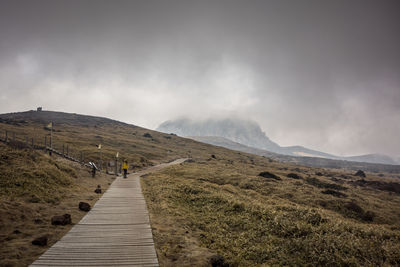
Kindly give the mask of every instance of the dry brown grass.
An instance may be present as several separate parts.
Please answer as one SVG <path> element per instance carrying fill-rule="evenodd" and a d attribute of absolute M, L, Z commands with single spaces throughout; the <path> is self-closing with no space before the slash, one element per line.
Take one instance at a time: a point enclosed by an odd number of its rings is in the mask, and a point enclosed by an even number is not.
<path fill-rule="evenodd" d="M 202 263 L 206 265 L 210 254 L 221 254 L 232 266 L 282 265 L 352 265 L 356 266 L 375 265 L 400 265 L 400 195 L 352 186 L 347 182 L 357 179 L 349 173 L 331 170 L 322 170 L 327 176 L 315 176 L 316 169 L 272 162 L 254 156 L 253 161 L 247 159 L 248 155 L 242 155 L 242 162 L 237 160 L 230 163 L 231 154 L 217 154 L 217 160 L 204 160 L 198 159 L 194 162 L 168 168 L 160 173 L 149 175 L 143 179 L 144 192 L 148 202 L 157 249 L 162 265 L 169 266 L 178 265 L 189 266 L 191 261 L 203 259 Z M 340 198 L 322 193 L 321 186 L 340 185 L 348 197 Z M 282 180 L 267 179 L 257 175 L 262 171 L 267 171 L 278 175 Z M 342 184 L 332 181 L 331 176 L 340 177 L 346 174 L 349 178 Z M 295 170 L 306 179 L 294 179 L 285 177 Z M 373 212 L 375 215 L 372 222 L 364 218 L 365 212 Z M 319 183 L 313 185 L 306 182 L 307 177 L 318 179 Z M 353 203 L 362 209 L 362 213 L 349 204 Z M 186 254 L 188 246 L 193 254 Z M 379 179 L 368 174 L 368 179 Z"/>
<path fill-rule="evenodd" d="M 100 196 L 93 191 L 99 183 L 103 189 L 107 189 L 113 178 L 104 174 L 99 175 L 93 179 L 87 169 L 76 163 L 72 163 L 59 157 L 51 158 L 42 152 L 27 150 L 15 149 L 0 143 L 0 244 L 0 266 L 26 266 L 30 264 L 48 248 L 63 236 L 73 226 L 52 226 L 50 221 L 52 216 L 68 213 L 72 215 L 72 224 L 77 223 L 86 213 L 79 210 L 78 205 L 81 200 L 93 205 Z M 47 235 L 49 239 L 48 246 L 42 247 L 31 245 L 32 240 L 43 235 Z"/>
<path fill-rule="evenodd" d="M 71 114 L 44 112 L 29 112 L 7 115 L 7 120 L 0 121 L 0 135 L 6 130 L 16 132 L 18 136 L 35 136 L 35 140 L 42 140 L 49 132 L 43 128 L 50 121 L 55 122 L 54 145 L 60 150 L 63 143 L 68 145 L 76 158 L 82 150 L 87 161 L 99 161 L 99 153 L 96 147 L 100 142 L 103 146 L 103 159 L 113 159 L 117 151 L 133 165 L 138 168 L 192 155 L 195 161 L 170 168 L 143 178 L 142 183 L 150 213 L 156 246 L 161 266 L 208 266 L 211 255 L 220 254 L 233 266 L 284 265 L 400 265 L 400 198 L 398 194 L 358 185 L 353 182 L 359 179 L 347 171 L 305 167 L 280 163 L 270 159 L 204 144 L 172 135 L 159 133 L 134 126 L 105 119 Z M 75 224 L 82 213 L 77 209 L 77 202 L 94 197 L 93 191 L 98 182 L 89 177 L 88 171 L 57 157 L 51 158 L 43 153 L 17 149 L 10 152 L 10 148 L 1 145 L 1 151 L 14 154 L 11 161 L 0 166 L 2 187 L 1 206 L 1 241 L 5 244 L 0 252 L 1 264 L 27 264 L 45 250 L 29 244 L 38 233 L 51 233 L 50 245 L 62 236 L 70 227 L 54 227 L 49 224 L 50 215 L 71 212 Z M 367 181 L 399 182 L 399 174 L 382 173 L 383 178 L 367 172 Z M 257 176 L 265 171 L 275 174 L 280 180 Z M 34 224 L 32 219 L 37 217 L 46 223 Z M 286 177 L 290 173 L 299 174 L 300 179 Z M 103 187 L 112 179 L 102 176 Z M 12 234 L 17 228 L 23 234 Z"/>

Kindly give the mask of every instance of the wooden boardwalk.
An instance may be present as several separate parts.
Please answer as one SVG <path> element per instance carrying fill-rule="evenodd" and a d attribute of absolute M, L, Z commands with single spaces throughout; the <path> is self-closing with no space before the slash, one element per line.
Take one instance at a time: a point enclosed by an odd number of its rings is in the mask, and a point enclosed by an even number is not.
<path fill-rule="evenodd" d="M 182 162 L 186 159 L 180 159 L 170 163 L 158 165 L 137 173 L 129 175 L 127 179 L 119 177 L 115 180 L 104 194 L 96 203 L 90 212 L 61 239 L 50 248 L 30 266 L 158 266 L 158 262 L 153 240 L 146 204 L 141 190 L 140 181 L 141 175 L 156 171 L 173 164 L 177 164 Z"/>

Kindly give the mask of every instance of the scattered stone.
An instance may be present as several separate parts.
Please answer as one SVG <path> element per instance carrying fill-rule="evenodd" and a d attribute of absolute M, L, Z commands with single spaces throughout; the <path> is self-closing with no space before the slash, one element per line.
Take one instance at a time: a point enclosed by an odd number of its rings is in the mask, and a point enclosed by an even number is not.
<path fill-rule="evenodd" d="M 34 223 L 37 224 L 42 224 L 43 222 L 44 221 L 38 218 L 36 218 L 35 220 L 34 218 Z"/>
<path fill-rule="evenodd" d="M 213 153 L 211 156 L 211 158 L 217 159 L 216 158 L 216 157 Z"/>
<path fill-rule="evenodd" d="M 32 243 L 34 245 L 41 246 L 45 246 L 47 245 L 48 237 L 46 236 L 43 236 L 39 237 L 33 240 Z"/>
<path fill-rule="evenodd" d="M 146 133 L 142 135 L 144 136 L 142 137 L 151 138 L 152 138 L 152 135 L 150 133 Z"/>
<path fill-rule="evenodd" d="M 97 185 L 97 187 L 94 191 L 95 193 L 100 194 L 102 193 L 101 185 Z"/>
<path fill-rule="evenodd" d="M 185 160 L 185 163 L 192 163 L 196 162 L 192 159 L 189 159 Z"/>
<path fill-rule="evenodd" d="M 13 234 L 20 234 L 21 232 L 21 231 L 17 229 L 13 231 Z"/>
<path fill-rule="evenodd" d="M 323 175 L 321 172 L 318 172 L 314 175 L 320 176 L 324 176 Z"/>
<path fill-rule="evenodd" d="M 54 225 L 64 225 L 71 224 L 71 215 L 69 214 L 63 214 L 65 215 L 57 216 L 53 216 L 51 219 L 51 224 Z"/>
<path fill-rule="evenodd" d="M 91 207 L 90 204 L 89 204 L 85 202 L 80 202 L 79 205 L 79 209 L 83 211 L 90 211 Z"/>
<path fill-rule="evenodd" d="M 229 264 L 225 262 L 225 258 L 223 256 L 219 255 L 213 255 L 210 259 L 211 266 L 214 267 L 229 267 Z"/>
<path fill-rule="evenodd" d="M 302 177 L 295 173 L 291 173 L 287 174 L 288 179 L 289 178 L 298 179 L 302 179 Z"/>
<path fill-rule="evenodd" d="M 366 175 L 362 170 L 358 170 L 354 175 L 354 176 L 365 177 L 366 177 Z"/>
<path fill-rule="evenodd" d="M 272 173 L 266 171 L 259 173 L 258 177 L 259 176 L 266 178 L 271 178 L 277 180 L 281 180 L 281 178 Z"/>

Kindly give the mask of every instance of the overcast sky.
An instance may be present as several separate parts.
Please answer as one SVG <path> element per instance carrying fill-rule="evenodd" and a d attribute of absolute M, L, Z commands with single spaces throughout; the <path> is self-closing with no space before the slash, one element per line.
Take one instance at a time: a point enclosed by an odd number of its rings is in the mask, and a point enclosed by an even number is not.
<path fill-rule="evenodd" d="M 166 120 L 182 117 L 202 118 L 235 116 L 255 120 L 272 140 L 282 145 L 299 145 L 340 155 L 353 155 L 365 153 L 383 153 L 400 157 L 400 0 L 378 0 L 333 0 L 217 1 L 164 0 L 126 1 L 37 1 L 0 0 L 0 113 L 28 110 L 41 106 L 45 109 L 104 116 L 153 129 Z"/>

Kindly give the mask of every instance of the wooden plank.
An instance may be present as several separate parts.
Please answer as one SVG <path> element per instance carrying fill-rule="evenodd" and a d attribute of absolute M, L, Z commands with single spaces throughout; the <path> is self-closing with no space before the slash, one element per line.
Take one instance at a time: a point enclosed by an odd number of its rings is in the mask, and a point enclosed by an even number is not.
<path fill-rule="evenodd" d="M 152 172 L 157 171 L 167 166 L 183 162 L 186 159 L 181 159 L 171 163 L 155 166 L 143 171 L 129 175 L 127 179 L 119 177 L 112 183 L 110 187 L 97 202 L 89 213 L 62 238 L 57 242 L 33 263 L 29 266 L 144 266 L 159 266 L 151 230 L 147 208 L 140 186 L 140 176 Z"/>

